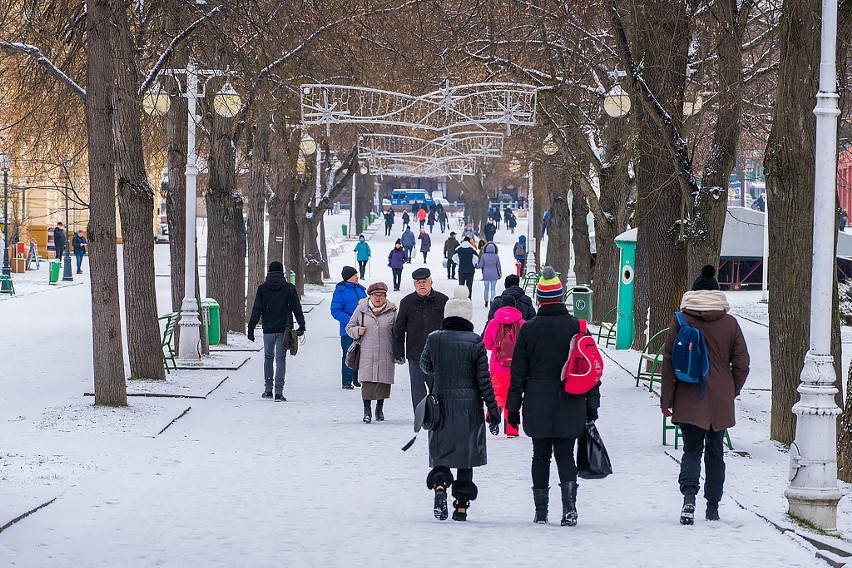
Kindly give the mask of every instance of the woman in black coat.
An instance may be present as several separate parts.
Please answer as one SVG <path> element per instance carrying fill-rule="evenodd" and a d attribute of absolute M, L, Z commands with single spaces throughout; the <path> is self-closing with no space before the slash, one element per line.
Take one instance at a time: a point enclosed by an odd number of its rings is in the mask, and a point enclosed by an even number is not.
<path fill-rule="evenodd" d="M 549 497 L 549 483 L 551 455 L 555 456 L 559 475 L 563 508 L 562 525 L 575 526 L 577 521 L 576 501 L 577 485 L 577 470 L 574 458 L 574 446 L 585 430 L 585 422 L 597 419 L 600 399 L 599 386 L 595 387 L 584 395 L 571 395 L 564 392 L 561 378 L 562 368 L 568 357 L 571 340 L 579 330 L 578 320 L 571 316 L 562 302 L 564 289 L 551 267 L 545 267 L 536 290 L 540 305 L 537 316 L 523 325 L 518 335 L 511 366 L 511 381 L 506 405 L 508 412 L 507 422 L 516 427 L 520 421 L 520 410 L 523 405 L 523 428 L 525 433 L 533 439 L 532 473 L 536 523 L 546 523 Z"/>
<path fill-rule="evenodd" d="M 435 394 L 440 402 L 441 417 L 439 427 L 429 431 L 429 458 L 431 470 L 427 477 L 427 487 L 435 491 L 434 516 L 440 520 L 446 520 L 448 516 L 446 489 L 451 486 L 454 500 L 453 520 L 466 521 L 469 503 L 477 497 L 478 490 L 473 481 L 473 468 L 487 464 L 485 423 L 483 409 L 483 401 L 488 409 L 491 434 L 499 434 L 500 411 L 496 403 L 489 371 L 487 354 L 481 337 L 473 331 L 472 307 L 466 286 L 458 286 L 452 299 L 447 301 L 441 328 L 428 336 L 420 361 L 420 367 L 426 375 L 430 393 Z M 450 469 L 457 468 L 455 479 Z"/>

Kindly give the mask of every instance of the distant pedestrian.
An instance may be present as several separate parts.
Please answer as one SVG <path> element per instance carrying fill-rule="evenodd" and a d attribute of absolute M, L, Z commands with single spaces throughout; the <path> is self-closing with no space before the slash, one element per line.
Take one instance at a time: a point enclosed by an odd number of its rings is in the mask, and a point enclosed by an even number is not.
<path fill-rule="evenodd" d="M 542 238 L 545 237 L 548 229 L 551 215 L 551 210 L 547 209 L 544 214 L 542 222 L 542 227 L 541 234 Z"/>
<path fill-rule="evenodd" d="M 76 258 L 77 274 L 81 274 L 83 273 L 81 268 L 83 259 L 87 252 L 88 243 L 84 235 L 84 231 L 79 228 L 72 241 L 73 250 Z"/>
<path fill-rule="evenodd" d="M 423 256 L 423 262 L 426 264 L 427 256 L 431 249 L 431 238 L 427 232 L 423 230 L 418 238 L 421 242 L 420 251 Z"/>
<path fill-rule="evenodd" d="M 468 237 L 472 242 L 475 237 L 472 224 L 468 223 L 469 224 L 466 224 L 462 234 L 463 237 Z"/>
<path fill-rule="evenodd" d="M 517 219 L 515 215 L 515 214 L 510 212 L 507 219 L 507 224 L 511 234 L 514 234 L 515 230 L 517 226 Z"/>
<path fill-rule="evenodd" d="M 305 320 L 296 287 L 287 280 L 281 262 L 273 261 L 269 266 L 265 282 L 257 287 L 253 307 L 247 328 L 247 337 L 252 343 L 255 339 L 254 332 L 258 322 L 262 322 L 264 349 L 264 378 L 265 388 L 261 398 L 272 399 L 274 386 L 274 401 L 279 402 L 285 401 L 283 390 L 285 381 L 287 345 L 284 343 L 286 331 L 293 329 L 294 317 L 299 326 L 296 330 L 297 336 L 302 336 L 306 329 Z"/>
<path fill-rule="evenodd" d="M 429 431 L 429 464 L 432 469 L 427 476 L 427 487 L 434 492 L 433 515 L 440 520 L 446 520 L 449 515 L 447 504 L 447 489 L 451 488 L 454 499 L 452 519 L 456 521 L 466 521 L 470 503 L 478 497 L 478 489 L 473 480 L 473 468 L 487 464 L 484 402 L 487 411 L 490 431 L 493 435 L 499 434 L 500 412 L 496 402 L 488 368 L 488 358 L 482 339 L 473 330 L 473 309 L 465 288 L 459 285 L 455 290 L 454 297 L 446 302 L 439 330 L 429 334 L 419 362 L 419 366 L 430 386 L 430 392 L 436 394 L 441 403 L 441 420 L 438 427 Z"/>
<path fill-rule="evenodd" d="M 494 298 L 489 309 L 488 319 L 489 321 L 494 317 L 497 310 L 503 306 L 507 299 L 512 299 L 512 305 L 520 311 L 524 320 L 528 321 L 535 317 L 536 311 L 531 298 L 525 294 L 524 290 L 520 286 L 520 278 L 514 274 L 510 274 L 505 277 L 504 282 L 505 289 L 501 295 Z"/>
<path fill-rule="evenodd" d="M 456 238 L 456 232 L 451 231 L 447 240 L 445 241 L 444 246 L 443 253 L 447 263 L 447 278 L 453 280 L 456 278 L 456 264 L 453 260 L 454 254 L 460 243 Z"/>
<path fill-rule="evenodd" d="M 401 218 L 402 219 L 403 227 L 404 230 L 409 228 L 410 224 L 410 217 L 408 211 L 403 211 Z"/>
<path fill-rule="evenodd" d="M 526 260 L 527 248 L 527 241 L 525 235 L 520 235 L 518 240 L 515 244 L 513 248 L 513 256 L 516 261 L 520 261 L 521 265 L 521 270 L 523 274 L 523 272 Z"/>
<path fill-rule="evenodd" d="M 512 209 L 507 205 L 504 209 L 503 216 L 504 221 L 506 225 L 506 228 L 509 229 L 510 227 L 510 219 L 513 215 Z"/>
<path fill-rule="evenodd" d="M 360 300 L 347 325 L 346 332 L 352 340 L 360 339 L 360 352 L 358 368 L 364 411 L 363 422 L 370 423 L 373 417 L 371 405 L 375 400 L 375 418 L 377 422 L 384 421 L 383 406 L 384 400 L 390 398 L 391 386 L 394 382 L 393 329 L 396 318 L 396 305 L 386 299 L 387 287 L 383 282 L 377 282 L 370 285 L 367 291 L 367 298 Z"/>
<path fill-rule="evenodd" d="M 478 256 L 471 244 L 470 238 L 465 236 L 462 241 L 461 245 L 457 248 L 452 258 L 453 262 L 457 265 L 457 269 L 459 284 L 468 286 L 469 296 L 472 296 L 472 291 L 473 281 L 478 260 Z"/>
<path fill-rule="evenodd" d="M 426 396 L 425 376 L 420 367 L 420 359 L 428 334 L 440 327 L 448 297 L 434 289 L 430 271 L 426 268 L 419 268 L 412 273 L 415 291 L 405 296 L 400 303 L 394 328 L 394 341 L 393 350 L 396 363 L 401 364 L 407 360 L 411 385 L 412 409 Z"/>
<path fill-rule="evenodd" d="M 365 279 L 366 267 L 371 255 L 371 250 L 369 245 L 366 241 L 365 236 L 361 234 L 358 242 L 353 250 L 356 254 L 356 258 L 359 268 L 360 279 Z"/>
<path fill-rule="evenodd" d="M 681 326 L 676 316 L 671 323 L 666 338 L 663 356 L 660 403 L 663 416 L 670 417 L 673 424 L 679 425 L 683 440 L 683 457 L 680 468 L 679 483 L 683 499 L 680 522 L 684 524 L 694 524 L 695 500 L 700 484 L 702 452 L 706 469 L 705 473 L 704 494 L 706 501 L 706 520 L 719 520 L 718 505 L 723 493 L 725 471 L 723 442 L 726 429 L 735 426 L 735 398 L 740 394 L 749 373 L 750 357 L 744 337 L 736 318 L 727 313 L 730 308 L 724 293 L 719 290 L 715 267 L 707 264 L 693 284 L 692 290 L 685 293 L 680 305 L 682 315 L 688 325 L 698 329 L 703 336 L 709 361 L 709 370 L 703 382 L 695 383 L 678 380 L 673 365 L 673 346 Z"/>
<path fill-rule="evenodd" d="M 401 281 L 401 277 L 404 265 L 407 261 L 406 253 L 402 246 L 401 240 L 397 239 L 393 248 L 388 256 L 388 266 L 391 267 L 393 275 L 393 291 L 400 291 Z"/>
<path fill-rule="evenodd" d="M 848 216 L 848 214 L 845 208 L 841 208 L 840 217 L 839 222 L 840 220 L 840 231 L 844 231 L 845 233 L 845 228 L 847 224 Z"/>
<path fill-rule="evenodd" d="M 762 212 L 765 212 L 765 205 L 766 203 L 765 198 L 765 194 L 761 193 L 756 200 L 752 203 L 752 209 Z"/>
<path fill-rule="evenodd" d="M 486 308 L 496 295 L 496 284 L 502 276 L 502 270 L 497 246 L 494 242 L 489 242 L 483 246 L 483 249 L 476 267 L 482 270 L 482 276 L 484 283 L 484 298 Z"/>
<path fill-rule="evenodd" d="M 518 335 L 511 365 L 511 380 L 506 407 L 508 411 L 508 423 L 517 428 L 521 420 L 520 410 L 523 406 L 523 430 L 532 440 L 532 486 L 535 508 L 534 523 L 547 523 L 551 455 L 555 457 L 560 483 L 563 512 L 561 522 L 563 526 L 575 526 L 577 522 L 576 498 L 577 494 L 577 469 L 574 457 L 575 442 L 585 433 L 585 423 L 597 420 L 600 395 L 598 384 L 584 395 L 565 394 L 562 382 L 562 369 L 568 357 L 572 339 L 580 330 L 579 321 L 569 313 L 562 300 L 564 288 L 552 267 L 545 266 L 536 289 L 540 307 L 536 317 L 522 326 Z"/>
<path fill-rule="evenodd" d="M 383 214 L 385 226 L 385 236 L 390 236 L 391 232 L 394 222 L 395 214 L 392 208 L 390 208 Z"/>
<path fill-rule="evenodd" d="M 438 221 L 442 235 L 445 231 L 448 223 L 448 216 L 441 205 L 438 212 Z"/>
<path fill-rule="evenodd" d="M 419 225 L 421 232 L 424 228 L 427 217 L 426 209 L 421 207 L 417 212 L 416 215 L 419 222 Z"/>
<path fill-rule="evenodd" d="M 56 259 L 62 259 L 64 251 L 67 246 L 67 237 L 65 232 L 63 222 L 58 222 L 53 232 Z"/>
<path fill-rule="evenodd" d="M 493 241 L 497 230 L 497 225 L 495 225 L 493 219 L 489 219 L 489 220 L 484 226 L 482 232 L 486 241 L 489 242 Z"/>
<path fill-rule="evenodd" d="M 354 340 L 346 333 L 346 327 L 360 300 L 366 298 L 366 289 L 360 284 L 357 270 L 350 266 L 344 266 L 341 273 L 342 280 L 335 287 L 330 307 L 331 315 L 339 322 L 339 333 L 342 352 L 341 359 L 341 374 L 342 388 L 350 390 L 360 385 L 358 378 L 357 371 L 353 370 L 346 366 L 345 359 L 346 353 Z"/>
<path fill-rule="evenodd" d="M 433 233 L 433 228 L 436 221 L 437 214 L 435 210 L 430 210 L 427 217 L 427 222 L 429 229 L 429 233 Z"/>
<path fill-rule="evenodd" d="M 410 228 L 406 228 L 402 235 L 401 240 L 404 249 L 405 249 L 407 261 L 409 264 L 412 260 L 412 251 L 416 243 L 416 238 Z"/>

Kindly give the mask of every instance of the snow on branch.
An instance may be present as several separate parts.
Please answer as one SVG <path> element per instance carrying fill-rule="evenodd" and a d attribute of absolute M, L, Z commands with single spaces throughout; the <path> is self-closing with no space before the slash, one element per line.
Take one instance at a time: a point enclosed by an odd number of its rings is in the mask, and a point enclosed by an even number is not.
<path fill-rule="evenodd" d="M 29 56 L 34 59 L 36 63 L 44 67 L 51 74 L 62 83 L 69 87 L 73 92 L 83 99 L 86 97 L 86 91 L 60 69 L 47 57 L 42 52 L 38 47 L 30 44 L 4 41 L 0 41 L 0 50 L 4 51 L 10 54 L 24 54 Z"/>
<path fill-rule="evenodd" d="M 192 23 L 178 35 L 174 37 L 170 43 L 160 56 L 142 84 L 138 93 L 141 96 L 148 91 L 155 80 L 160 71 L 168 61 L 175 49 L 201 25 L 223 10 L 223 5 L 219 5 L 200 17 Z"/>

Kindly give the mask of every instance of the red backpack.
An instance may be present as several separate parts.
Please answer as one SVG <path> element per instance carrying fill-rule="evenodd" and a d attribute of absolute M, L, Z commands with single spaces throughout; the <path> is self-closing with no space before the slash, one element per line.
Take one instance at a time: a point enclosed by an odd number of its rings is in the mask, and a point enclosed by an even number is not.
<path fill-rule="evenodd" d="M 521 326 L 520 322 L 517 321 L 511 324 L 499 324 L 495 337 L 496 352 L 495 357 L 499 365 L 507 368 L 511 367 L 514 348 L 517 340 L 518 332 Z"/>
<path fill-rule="evenodd" d="M 565 393 L 579 395 L 584 394 L 600 383 L 603 372 L 603 360 L 594 338 L 588 333 L 586 320 L 579 320 L 580 330 L 572 339 L 568 357 L 562 371 L 562 377 Z"/>

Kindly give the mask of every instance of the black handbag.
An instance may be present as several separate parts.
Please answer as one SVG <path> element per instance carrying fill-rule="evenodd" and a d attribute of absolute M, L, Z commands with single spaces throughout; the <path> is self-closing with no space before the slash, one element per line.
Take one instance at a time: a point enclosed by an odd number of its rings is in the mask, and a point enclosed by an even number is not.
<path fill-rule="evenodd" d="M 577 461 L 578 477 L 585 479 L 602 479 L 613 473 L 612 472 L 611 462 L 601 437 L 594 423 L 586 423 L 584 435 L 579 439 Z"/>
<path fill-rule="evenodd" d="M 357 371 L 359 367 L 361 351 L 360 338 L 358 339 L 354 340 L 347 350 L 345 358 L 345 365 L 349 368 Z M 364 312 L 362 312 L 361 327 L 364 327 Z"/>

